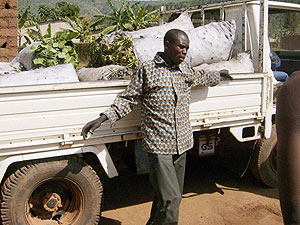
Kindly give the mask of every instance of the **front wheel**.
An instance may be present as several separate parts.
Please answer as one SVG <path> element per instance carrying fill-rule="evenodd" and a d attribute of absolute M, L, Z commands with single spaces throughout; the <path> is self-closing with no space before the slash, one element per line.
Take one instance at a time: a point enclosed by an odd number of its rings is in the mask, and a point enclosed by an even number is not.
<path fill-rule="evenodd" d="M 98 224 L 100 217 L 100 210 L 102 191 L 102 185 L 96 173 L 87 163 L 77 156 L 68 156 L 61 158 L 56 158 L 41 160 L 30 162 L 19 169 L 8 177 L 2 186 L 1 191 L 1 224 L 8 225 L 37 225 L 66 224 L 83 225 Z"/>
<path fill-rule="evenodd" d="M 256 178 L 265 185 L 271 187 L 277 187 L 278 180 L 277 175 L 277 139 L 275 123 L 272 127 L 272 131 L 271 136 L 269 139 L 262 139 L 257 142 L 254 148 L 254 152 L 251 160 L 250 167 L 250 168 L 252 172 L 255 177 Z"/>

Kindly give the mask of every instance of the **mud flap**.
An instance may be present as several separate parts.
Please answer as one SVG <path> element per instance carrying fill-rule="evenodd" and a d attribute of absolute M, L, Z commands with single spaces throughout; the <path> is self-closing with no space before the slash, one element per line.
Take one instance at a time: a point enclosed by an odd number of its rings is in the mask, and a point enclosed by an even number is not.
<path fill-rule="evenodd" d="M 102 145 L 98 145 L 90 146 L 83 147 L 83 152 L 91 152 L 97 155 L 97 157 L 99 160 L 104 170 L 109 178 L 114 178 L 112 177 L 118 176 L 118 173 L 110 155 L 105 145 L 103 143 Z"/>
<path fill-rule="evenodd" d="M 221 156 L 220 156 L 225 166 L 231 170 L 233 172 L 238 175 L 242 177 L 248 169 L 253 151 L 253 148 L 255 141 L 241 142 L 237 141 L 230 133 L 227 133 L 228 137 L 226 137 L 222 144 L 222 152 Z"/>

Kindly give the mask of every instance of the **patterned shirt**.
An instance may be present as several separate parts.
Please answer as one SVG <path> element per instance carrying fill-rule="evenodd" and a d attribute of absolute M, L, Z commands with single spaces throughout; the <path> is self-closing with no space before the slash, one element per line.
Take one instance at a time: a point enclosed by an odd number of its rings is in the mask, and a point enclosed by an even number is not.
<path fill-rule="evenodd" d="M 189 110 L 191 91 L 191 87 L 199 85 L 204 86 L 213 86 L 218 84 L 220 79 L 220 72 L 211 72 L 207 73 L 203 71 L 194 71 L 188 64 L 184 62 L 176 66 L 170 66 L 161 58 L 160 53 L 157 53 L 153 61 L 146 62 L 139 66 L 135 73 L 133 78 L 130 83 L 121 95 L 117 96 L 110 108 L 103 113 L 113 123 L 131 112 L 134 106 L 141 102 L 141 127 L 144 137 L 142 143 L 145 151 L 156 154 L 180 154 L 192 148 L 193 144 L 193 137 L 192 130 L 189 118 Z"/>

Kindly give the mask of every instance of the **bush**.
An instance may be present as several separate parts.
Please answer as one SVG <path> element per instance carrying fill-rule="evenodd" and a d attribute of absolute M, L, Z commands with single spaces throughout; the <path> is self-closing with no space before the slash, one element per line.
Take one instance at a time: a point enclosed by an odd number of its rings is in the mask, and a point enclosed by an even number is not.
<path fill-rule="evenodd" d="M 113 40 L 111 44 L 110 44 L 101 36 L 92 41 L 91 46 L 90 61 L 88 65 L 90 67 L 99 67 L 112 64 L 126 66 L 134 68 L 138 65 L 138 61 L 135 56 L 133 49 L 133 44 L 131 36 L 116 35 Z"/>
<path fill-rule="evenodd" d="M 56 65 L 61 64 L 72 63 L 75 68 L 78 64 L 78 56 L 74 48 L 73 44 L 72 39 L 76 37 L 77 33 L 69 33 L 61 31 L 56 33 L 52 38 L 45 38 L 41 40 L 41 44 L 37 46 L 31 45 L 30 51 L 34 52 L 33 64 L 35 68 L 42 68 Z"/>

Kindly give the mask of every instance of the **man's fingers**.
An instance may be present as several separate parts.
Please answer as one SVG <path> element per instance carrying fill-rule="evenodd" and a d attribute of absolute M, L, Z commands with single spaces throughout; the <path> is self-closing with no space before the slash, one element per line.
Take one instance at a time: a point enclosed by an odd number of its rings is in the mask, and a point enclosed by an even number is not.
<path fill-rule="evenodd" d="M 95 125 L 90 129 L 89 133 L 90 132 L 91 134 L 95 133 L 93 132 L 99 127 Z"/>
<path fill-rule="evenodd" d="M 104 119 L 104 116 L 102 116 L 97 119 L 89 122 L 82 128 L 81 134 L 85 140 L 86 137 L 87 139 L 87 134 L 90 132 L 92 135 L 94 131 L 101 126 L 102 123 L 106 120 L 107 120 L 107 119 L 106 115 Z"/>
<path fill-rule="evenodd" d="M 90 130 L 91 126 L 91 124 L 89 123 L 85 125 L 82 130 L 81 134 L 85 140 L 86 137 L 87 139 L 87 134 Z"/>
<path fill-rule="evenodd" d="M 100 123 L 95 120 L 96 121 L 92 121 L 86 124 L 83 128 L 81 134 L 85 140 L 86 137 L 87 139 L 87 134 L 89 133 L 93 134 L 93 133 L 96 129 L 100 127 L 101 123 Z"/>

